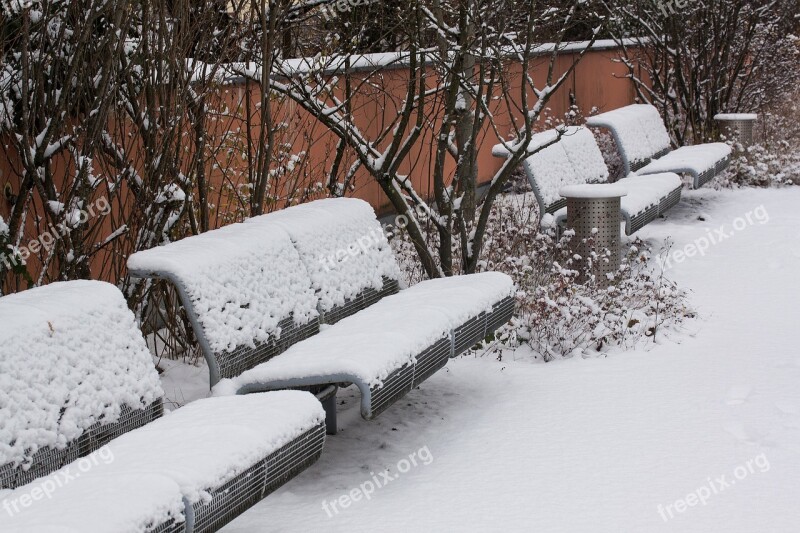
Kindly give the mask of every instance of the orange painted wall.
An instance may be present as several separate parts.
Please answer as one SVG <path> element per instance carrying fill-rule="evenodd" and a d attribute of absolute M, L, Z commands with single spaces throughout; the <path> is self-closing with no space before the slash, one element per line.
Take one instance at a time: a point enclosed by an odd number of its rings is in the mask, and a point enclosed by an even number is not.
<path fill-rule="evenodd" d="M 550 100 L 548 114 L 560 120 L 569 109 L 572 94 L 583 115 L 588 115 L 594 107 L 605 112 L 634 102 L 633 84 L 625 77 L 626 67 L 613 61 L 617 53 L 613 50 L 600 50 L 587 53 L 565 84 Z M 271 193 L 280 200 L 272 208 L 284 207 L 282 201 L 292 190 L 322 181 L 331 165 L 337 142 L 335 136 L 292 101 L 276 101 L 272 108 L 277 121 L 287 123 L 276 140 L 292 153 L 307 152 L 291 179 L 279 179 L 273 185 Z M 373 138 L 396 118 L 404 95 L 408 72 L 399 66 L 374 74 L 355 98 L 353 109 L 355 122 L 368 138 Z M 425 129 L 400 170 L 400 174 L 407 174 L 420 194 L 429 197 L 433 194 L 431 161 L 435 154 L 433 138 L 440 122 L 435 119 Z M 246 126 L 242 118 L 242 105 L 246 98 L 255 103 L 259 98 L 257 85 L 241 83 L 224 86 L 219 96 L 230 111 L 223 117 L 216 117 L 209 126 L 210 138 Z M 237 203 L 233 197 L 223 191 L 225 184 L 230 189 L 239 185 L 210 162 L 207 171 L 213 190 L 208 199 L 217 206 L 211 221 L 212 228 L 242 217 L 233 213 Z M 363 170 L 356 175 L 353 189 L 346 194 L 368 200 L 380 213 L 389 210 L 388 202 L 377 183 Z M 487 129 L 484 133 L 478 159 L 479 179 L 486 182 L 500 166 L 501 161 L 490 154 L 497 139 L 493 131 Z M 20 175 L 11 168 L 19 166 L 12 155 L 0 146 L 0 191 L 8 182 L 18 191 Z M 501 134 L 507 137 L 513 132 L 512 121 L 520 118 L 510 115 L 505 107 L 497 104 L 495 108 L 495 122 Z M 540 87 L 544 84 L 548 58 L 543 56 L 533 60 L 530 74 Z M 557 59 L 556 77 L 567 70 L 576 57 L 567 52 Z M 58 166 L 64 168 L 63 181 L 57 184 L 63 191 L 72 177 L 68 167 L 62 160 Z M 512 77 L 511 100 L 518 100 L 520 71 Z M 32 222 L 26 229 L 24 242 L 36 237 L 41 229 Z M 231 160 L 241 173 L 249 163 L 234 155 Z M 0 197 L 0 215 L 7 217 L 9 209 L 6 200 Z M 126 254 L 129 248 L 127 243 L 109 253 Z M 114 206 L 124 212 L 132 202 L 122 201 Z M 428 79 L 429 87 L 437 82 L 432 68 Z M 104 231 L 111 232 L 113 223 L 103 220 Z M 448 172 L 454 172 L 454 164 L 450 157 Z M 528 94 L 529 102 L 535 102 L 533 95 Z M 112 213 L 111 218 L 118 221 L 119 217 Z M 441 116 L 431 111 L 428 116 Z M 342 168 L 347 169 L 352 158 Z"/>

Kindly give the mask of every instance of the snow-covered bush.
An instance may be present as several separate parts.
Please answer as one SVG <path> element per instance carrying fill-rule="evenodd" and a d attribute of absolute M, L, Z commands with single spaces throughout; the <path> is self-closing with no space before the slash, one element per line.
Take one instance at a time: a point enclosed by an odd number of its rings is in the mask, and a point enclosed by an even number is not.
<path fill-rule="evenodd" d="M 750 186 L 765 187 L 796 184 L 800 184 L 800 150 L 787 141 L 782 140 L 768 146 L 764 144 L 754 144 L 734 157 L 726 173 L 719 178 L 719 184 L 724 187 Z"/>
<path fill-rule="evenodd" d="M 757 123 L 754 135 L 756 143 L 745 149 L 741 145 L 737 145 L 737 154 L 733 159 L 726 173 L 718 179 L 719 186 L 728 187 L 748 186 L 765 187 L 796 184 L 800 186 L 800 104 L 796 103 L 799 95 L 795 96 L 773 110 L 761 114 Z"/>
<path fill-rule="evenodd" d="M 551 232 L 539 232 L 536 202 L 532 193 L 506 195 L 500 198 L 490 217 L 483 258 L 478 270 L 501 271 L 512 276 L 517 286 L 517 308 L 514 319 L 484 343 L 483 351 L 501 357 L 504 349 L 528 345 L 535 359 L 545 361 L 577 355 L 589 356 L 603 353 L 608 348 L 614 346 L 628 348 L 644 341 L 652 341 L 660 331 L 668 330 L 695 315 L 688 305 L 686 293 L 661 275 L 654 263 L 651 250 L 646 243 L 638 240 L 631 243 L 618 272 L 609 285 L 597 283 L 597 269 L 591 266 L 603 260 L 604 250 L 595 252 L 588 266 L 582 267 L 570 251 L 571 232 L 567 232 L 559 241 Z M 414 283 L 422 278 L 422 272 L 413 259 L 414 249 L 402 233 L 392 241 L 407 282 Z M 591 280 L 585 283 L 577 282 L 582 277 Z"/>

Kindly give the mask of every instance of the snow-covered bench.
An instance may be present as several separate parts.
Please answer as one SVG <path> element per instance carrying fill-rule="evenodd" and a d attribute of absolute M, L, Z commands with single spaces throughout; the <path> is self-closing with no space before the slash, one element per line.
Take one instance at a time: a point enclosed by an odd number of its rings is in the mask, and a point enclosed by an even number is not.
<path fill-rule="evenodd" d="M 361 416 L 370 420 L 446 364 L 449 358 L 464 351 L 510 319 L 514 308 L 512 279 L 501 273 L 487 273 L 426 281 L 408 289 L 399 290 L 400 273 L 384 233 L 370 205 L 358 199 L 318 200 L 132 255 L 127 264 L 132 275 L 168 279 L 177 287 L 207 360 L 215 395 L 240 394 L 268 390 L 316 387 L 346 383 L 357 384 L 361 394 Z M 327 402 L 328 418 L 335 420 L 335 402 Z"/>
<path fill-rule="evenodd" d="M 556 224 L 562 224 L 566 219 L 566 199 L 559 195 L 559 191 L 565 186 L 601 183 L 608 183 L 609 172 L 592 132 L 584 127 L 569 127 L 561 131 L 550 130 L 534 135 L 529 146 L 531 150 L 541 146 L 547 146 L 523 161 L 523 167 L 539 205 L 540 218 L 549 213 L 554 216 Z M 621 198 L 621 214 L 625 221 L 626 234 L 631 235 L 678 203 L 681 197 L 682 182 L 679 176 L 672 172 L 640 177 L 633 174 L 614 183 L 625 188 L 627 195 Z M 508 157 L 507 145 L 500 144 L 493 147 L 493 154 L 498 157 Z"/>
<path fill-rule="evenodd" d="M 106 532 L 111 531 L 204 532 L 217 530 L 318 459 L 324 443 L 324 412 L 314 395 L 300 391 L 273 392 L 242 397 L 210 398 L 194 402 L 162 417 L 163 392 L 150 354 L 120 291 L 110 284 L 91 281 L 73 281 L 53 284 L 0 298 L 0 507 L 0 532 Z"/>
<path fill-rule="evenodd" d="M 594 128 L 606 128 L 612 132 L 623 162 L 625 174 L 635 172 L 640 175 L 673 172 L 692 176 L 692 188 L 699 188 L 723 171 L 730 163 L 731 147 L 724 143 L 710 143 L 681 147 L 675 150 L 671 150 L 671 140 L 657 109 L 653 105 L 635 104 L 587 118 L 587 126 Z"/>

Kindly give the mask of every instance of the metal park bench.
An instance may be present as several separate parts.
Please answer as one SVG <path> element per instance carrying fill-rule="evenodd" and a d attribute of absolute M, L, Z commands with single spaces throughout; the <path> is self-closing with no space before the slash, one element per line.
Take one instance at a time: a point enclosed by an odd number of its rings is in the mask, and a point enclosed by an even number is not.
<path fill-rule="evenodd" d="M 547 146 L 523 161 L 523 167 L 539 205 L 540 218 L 549 213 L 554 216 L 557 225 L 563 224 L 566 219 L 566 199 L 560 196 L 559 191 L 564 187 L 576 185 L 608 183 L 609 172 L 592 132 L 583 127 L 568 127 L 562 131 L 550 130 L 534 135 L 530 147 L 531 151 L 540 146 Z M 623 187 L 627 193 L 621 200 L 621 215 L 625 222 L 626 234 L 631 235 L 678 203 L 681 197 L 682 182 L 679 176 L 673 173 L 663 173 L 645 176 L 632 175 L 617 181 L 615 185 Z M 507 145 L 500 144 L 494 147 L 493 154 L 499 157 L 508 157 Z"/>
<path fill-rule="evenodd" d="M 607 112 L 587 119 L 587 126 L 594 128 L 607 128 L 612 133 L 624 165 L 625 174 L 632 172 L 641 175 L 657 174 L 667 172 L 691 175 L 693 188 L 699 188 L 726 169 L 730 161 L 731 147 L 724 143 L 709 143 L 681 147 L 672 151 L 670 137 L 656 108 L 651 105 L 635 104 Z"/>
<path fill-rule="evenodd" d="M 400 291 L 400 273 L 382 228 L 370 206 L 361 200 L 343 198 L 314 201 L 135 254 L 128 259 L 131 275 L 167 279 L 176 286 L 209 366 L 214 395 L 244 394 L 268 390 L 304 388 L 314 390 L 341 384 L 355 384 L 361 392 L 361 416 L 367 420 L 375 417 L 446 364 L 448 359 L 465 351 L 510 319 L 514 310 L 513 283 L 507 275 L 492 272 L 427 281 Z M 325 402 L 330 433 L 335 432 L 335 400 Z"/>
<path fill-rule="evenodd" d="M 73 281 L 53 284 L 0 298 L 0 481 L 0 531 L 97 533 L 111 531 L 176 532 L 214 532 L 319 459 L 325 439 L 324 412 L 316 398 L 305 391 L 281 391 L 243 397 L 211 398 L 196 401 L 163 417 L 163 393 L 150 353 L 120 290 L 109 284 L 91 281 Z"/>

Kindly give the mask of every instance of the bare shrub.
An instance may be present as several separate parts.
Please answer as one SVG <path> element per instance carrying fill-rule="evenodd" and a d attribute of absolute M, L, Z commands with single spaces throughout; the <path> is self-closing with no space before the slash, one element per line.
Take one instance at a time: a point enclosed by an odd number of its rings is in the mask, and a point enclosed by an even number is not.
<path fill-rule="evenodd" d="M 607 259 L 607 250 L 595 250 L 585 263 L 570 252 L 571 231 L 558 240 L 552 232 L 539 232 L 536 202 L 532 193 L 501 195 L 490 217 L 480 271 L 500 271 L 512 276 L 517 286 L 517 308 L 512 321 L 483 343 L 482 352 L 501 358 L 505 350 L 527 345 L 537 360 L 548 361 L 577 355 L 588 356 L 599 355 L 614 346 L 630 349 L 644 342 L 652 342 L 660 332 L 669 331 L 695 315 L 689 305 L 686 292 L 662 275 L 655 264 L 652 251 L 647 243 L 637 239 L 630 244 L 620 267 L 609 286 L 598 282 L 599 264 Z M 413 258 L 407 234 L 401 233 L 392 242 L 408 283 L 421 280 L 422 273 Z M 585 283 L 577 283 L 583 275 L 590 280 Z"/>
<path fill-rule="evenodd" d="M 744 186 L 765 187 L 787 185 L 800 185 L 800 105 L 796 104 L 798 95 L 760 114 L 754 134 L 756 143 L 745 149 L 740 145 L 735 145 L 737 153 L 726 173 L 717 180 L 718 185 L 724 187 L 740 187 Z"/>

